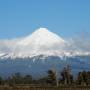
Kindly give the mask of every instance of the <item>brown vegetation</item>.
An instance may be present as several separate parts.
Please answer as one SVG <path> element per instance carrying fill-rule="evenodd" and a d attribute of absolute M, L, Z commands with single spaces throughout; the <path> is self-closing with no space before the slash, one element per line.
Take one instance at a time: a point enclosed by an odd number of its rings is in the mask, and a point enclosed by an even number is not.
<path fill-rule="evenodd" d="M 12 75 L 6 79 L 2 79 L 4 78 L 0 77 L 0 90 L 90 90 L 90 71 L 85 71 L 79 72 L 76 79 L 74 79 L 71 71 L 71 67 L 69 65 L 65 67 L 64 67 L 62 71 L 60 72 L 59 77 L 58 79 L 57 76 L 57 71 L 53 70 L 48 70 L 47 72 L 47 76 L 39 79 L 37 80 L 33 79 L 31 75 L 27 75 L 23 76 L 19 73 L 16 73 Z"/>

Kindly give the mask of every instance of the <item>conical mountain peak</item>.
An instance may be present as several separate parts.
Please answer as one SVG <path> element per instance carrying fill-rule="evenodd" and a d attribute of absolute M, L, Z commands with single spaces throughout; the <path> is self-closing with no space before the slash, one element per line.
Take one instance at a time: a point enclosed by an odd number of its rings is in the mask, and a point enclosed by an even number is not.
<path fill-rule="evenodd" d="M 37 36 L 39 35 L 40 37 L 42 34 L 42 37 L 48 37 L 44 35 L 48 34 L 47 35 L 55 34 L 53 33 L 46 28 L 40 28 L 36 30 L 34 30 L 36 31 L 31 34 Z M 30 34 L 30 36 L 31 36 L 31 35 Z"/>
<path fill-rule="evenodd" d="M 53 33 L 46 28 L 40 28 L 36 30 L 34 31 L 36 32 L 34 32 L 30 35 L 25 38 L 23 38 L 25 39 L 21 41 L 21 43 L 27 45 L 32 43 L 37 45 L 36 46 L 39 44 L 40 47 L 40 45 L 44 45 L 44 46 L 48 44 L 53 45 L 51 44 L 64 43 L 65 42 L 64 39 L 63 39 L 54 33 Z"/>
<path fill-rule="evenodd" d="M 57 35 L 58 34 L 53 33 L 46 28 L 40 28 L 36 30 L 32 33 L 32 34 L 24 38 L 20 41 L 18 43 L 18 48 L 14 50 L 19 51 L 15 53 L 19 55 L 18 52 L 19 52 L 21 56 L 23 55 L 27 55 L 26 56 L 28 55 L 31 56 L 32 53 L 33 55 L 40 54 L 47 54 L 47 52 L 49 52 L 48 55 L 50 52 L 53 53 L 57 51 L 59 52 L 60 51 L 64 48 L 65 44 L 66 41 Z"/>

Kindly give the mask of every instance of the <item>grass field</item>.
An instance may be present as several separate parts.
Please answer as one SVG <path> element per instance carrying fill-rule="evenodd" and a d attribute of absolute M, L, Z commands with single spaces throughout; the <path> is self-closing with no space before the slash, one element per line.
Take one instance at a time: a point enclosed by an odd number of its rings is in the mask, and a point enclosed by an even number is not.
<path fill-rule="evenodd" d="M 0 86 L 0 90 L 90 90 L 90 86 L 58 86 L 60 87 L 48 86 L 49 87 L 45 86 Z"/>

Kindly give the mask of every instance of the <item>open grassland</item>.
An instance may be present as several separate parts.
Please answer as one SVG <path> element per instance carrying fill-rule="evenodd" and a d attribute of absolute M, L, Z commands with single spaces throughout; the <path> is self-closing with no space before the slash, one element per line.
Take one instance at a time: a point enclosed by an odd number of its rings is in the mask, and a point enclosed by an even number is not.
<path fill-rule="evenodd" d="M 90 90 L 90 86 L 61 86 L 57 87 L 53 86 L 28 86 L 24 85 L 26 86 L 0 86 L 0 90 Z"/>

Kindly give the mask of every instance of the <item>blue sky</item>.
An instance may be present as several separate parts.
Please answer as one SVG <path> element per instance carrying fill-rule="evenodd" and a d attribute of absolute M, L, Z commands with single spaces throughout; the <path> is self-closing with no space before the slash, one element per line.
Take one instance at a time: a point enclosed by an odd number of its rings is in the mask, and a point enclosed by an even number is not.
<path fill-rule="evenodd" d="M 90 0 L 0 0 L 0 39 L 13 38 L 19 37 L 26 36 L 33 32 L 36 29 L 40 27 L 45 27 L 63 37 L 71 37 L 75 35 L 80 33 L 84 33 L 84 32 L 89 34 L 90 36 Z"/>

